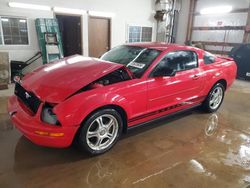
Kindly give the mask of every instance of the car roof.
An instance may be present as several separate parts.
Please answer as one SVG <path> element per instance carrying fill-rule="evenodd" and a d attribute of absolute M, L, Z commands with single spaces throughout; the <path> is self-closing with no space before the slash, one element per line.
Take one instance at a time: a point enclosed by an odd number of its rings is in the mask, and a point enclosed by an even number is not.
<path fill-rule="evenodd" d="M 157 50 L 164 51 L 168 49 L 177 50 L 184 49 L 189 50 L 187 49 L 197 51 L 198 49 L 194 47 L 181 45 L 172 43 L 156 42 L 143 42 L 139 43 L 129 43 L 124 45 L 131 46 L 135 46 L 139 47 L 155 49 Z"/>

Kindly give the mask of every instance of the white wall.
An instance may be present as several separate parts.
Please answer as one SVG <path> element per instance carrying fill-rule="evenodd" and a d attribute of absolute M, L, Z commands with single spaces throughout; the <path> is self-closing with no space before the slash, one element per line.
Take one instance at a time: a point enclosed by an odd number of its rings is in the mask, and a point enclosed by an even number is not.
<path fill-rule="evenodd" d="M 128 24 L 132 24 L 149 26 L 153 26 L 153 40 L 155 40 L 155 22 L 153 16 L 154 4 L 154 0 L 72 0 L 68 1 L 56 0 L 11 0 L 16 2 L 29 3 L 34 4 L 54 6 L 68 8 L 74 8 L 93 11 L 99 11 L 113 13 L 115 17 L 112 17 L 111 40 L 111 47 L 124 43 L 126 39 L 126 27 Z M 33 55 L 39 50 L 36 34 L 34 22 L 35 18 L 53 18 L 54 14 L 52 11 L 43 11 L 13 8 L 8 7 L 7 2 L 8 4 L 9 0 L 0 0 L 0 16 L 6 15 L 11 16 L 25 17 L 28 18 L 29 40 L 30 44 L 25 46 L 8 46 L 0 45 L 0 51 L 9 51 L 11 60 L 26 60 Z M 82 23 L 83 25 L 83 45 L 84 55 L 88 56 L 88 38 L 87 27 L 88 29 L 87 15 L 83 15 Z"/>

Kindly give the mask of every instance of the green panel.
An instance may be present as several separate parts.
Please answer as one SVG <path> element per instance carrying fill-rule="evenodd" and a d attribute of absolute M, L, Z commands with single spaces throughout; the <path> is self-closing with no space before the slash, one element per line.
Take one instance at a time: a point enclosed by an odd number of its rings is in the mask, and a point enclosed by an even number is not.
<path fill-rule="evenodd" d="M 49 59 L 52 61 L 60 59 L 60 57 L 59 56 L 55 54 L 51 54 L 50 56 L 49 54 Z"/>
<path fill-rule="evenodd" d="M 37 34 L 39 44 L 42 55 L 43 64 L 47 64 L 47 57 L 46 46 L 45 37 L 44 33 L 48 32 L 52 32 L 56 33 L 58 42 L 58 46 L 60 54 L 60 58 L 63 58 L 63 52 L 61 35 L 59 30 L 58 23 L 56 19 L 38 18 L 35 21 L 35 23 Z M 48 59 L 52 60 L 55 58 L 54 55 L 48 57 L 50 58 Z"/>

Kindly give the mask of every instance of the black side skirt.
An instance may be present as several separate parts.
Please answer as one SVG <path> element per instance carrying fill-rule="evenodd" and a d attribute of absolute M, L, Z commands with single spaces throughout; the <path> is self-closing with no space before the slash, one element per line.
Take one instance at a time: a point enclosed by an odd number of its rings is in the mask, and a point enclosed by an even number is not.
<path fill-rule="evenodd" d="M 154 122 L 162 120 L 166 118 L 168 118 L 181 114 L 185 112 L 190 111 L 196 108 L 202 104 L 202 103 L 195 105 L 186 109 L 180 110 L 176 112 L 171 113 L 157 118 L 149 121 L 145 122 L 135 125 L 128 127 L 127 126 L 127 131 L 130 131 L 139 127 L 144 126 L 145 126 Z"/>

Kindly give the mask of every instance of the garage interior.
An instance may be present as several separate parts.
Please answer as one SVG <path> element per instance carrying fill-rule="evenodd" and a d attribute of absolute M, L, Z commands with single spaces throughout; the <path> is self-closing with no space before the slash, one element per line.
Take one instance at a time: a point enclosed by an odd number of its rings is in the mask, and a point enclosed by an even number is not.
<path fill-rule="evenodd" d="M 64 1 L 56 0 L 18 0 L 14 2 L 7 0 L 0 0 L 0 150 L 0 187 L 152 187 L 194 187 L 245 188 L 250 187 L 250 115 L 250 56 L 250 0 L 209 0 L 129 0 L 125 1 L 117 0 L 81 0 Z M 203 113 L 197 109 L 163 119 L 133 130 L 124 135 L 114 148 L 102 155 L 91 157 L 81 152 L 72 146 L 64 149 L 49 148 L 35 145 L 23 136 L 13 125 L 7 110 L 7 100 L 14 92 L 14 77 L 22 76 L 51 61 L 76 54 L 98 58 L 106 52 L 116 46 L 134 42 L 165 42 L 197 47 L 216 55 L 233 58 L 238 66 L 237 79 L 227 92 L 223 104 L 217 112 L 210 114 Z"/>

